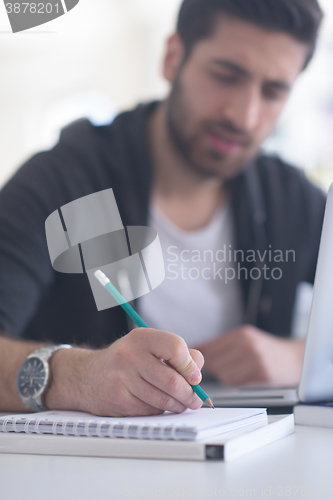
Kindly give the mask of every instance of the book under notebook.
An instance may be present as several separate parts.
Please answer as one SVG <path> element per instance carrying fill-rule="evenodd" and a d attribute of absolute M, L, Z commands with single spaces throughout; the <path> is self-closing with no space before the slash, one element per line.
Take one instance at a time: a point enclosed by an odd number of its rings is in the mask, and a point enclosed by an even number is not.
<path fill-rule="evenodd" d="M 205 407 L 198 410 L 187 410 L 180 414 L 166 412 L 157 416 L 131 417 L 99 417 L 88 413 L 64 411 L 49 411 L 31 414 L 12 415 L 0 417 L 0 432 L 11 433 L 46 434 L 86 437 L 138 439 L 157 440 L 178 440 L 195 441 L 217 436 L 227 432 L 231 432 L 245 427 L 251 424 L 267 423 L 266 409 L 218 408 L 213 411 Z"/>

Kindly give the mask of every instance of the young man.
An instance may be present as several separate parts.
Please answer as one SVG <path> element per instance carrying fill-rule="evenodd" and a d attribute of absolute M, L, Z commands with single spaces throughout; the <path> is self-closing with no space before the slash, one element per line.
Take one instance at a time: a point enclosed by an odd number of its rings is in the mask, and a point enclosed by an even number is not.
<path fill-rule="evenodd" d="M 0 326 L 5 334 L 0 340 L 0 410 L 24 410 L 24 406 L 83 410 L 102 415 L 152 414 L 201 407 L 201 402 L 188 385 L 200 382 L 204 354 L 206 371 L 225 383 L 269 382 L 275 384 L 297 384 L 300 374 L 304 342 L 289 338 L 297 284 L 303 281 L 313 282 L 325 201 L 323 194 L 308 182 L 300 172 L 277 159 L 263 156 L 259 151 L 262 141 L 272 132 L 296 78 L 311 59 L 322 15 L 316 0 L 185 0 L 182 5 L 176 33 L 169 39 L 164 64 L 164 75 L 171 85 L 170 96 L 163 102 L 151 103 L 122 114 L 111 125 L 96 128 L 86 121 L 76 123 L 64 130 L 58 143 L 52 151 L 37 155 L 21 168 L 0 194 Z M 124 226 L 150 224 L 158 230 L 167 263 L 167 275 L 163 285 L 137 301 L 136 307 L 152 328 L 129 330 L 124 312 L 119 307 L 97 312 L 86 276 L 61 274 L 53 271 L 47 251 L 44 228 L 45 220 L 54 210 L 76 199 L 112 187 Z M 71 349 L 46 350 L 52 377 L 40 399 L 23 404 L 15 387 L 16 374 L 28 354 L 49 343 L 73 345 Z M 184 266 L 184 262 L 197 263 L 195 273 Z M 42 376 L 29 373 L 31 386 Z M 208 266 L 205 258 L 207 253 L 213 257 Z M 85 344 L 93 348 L 74 347 Z"/>

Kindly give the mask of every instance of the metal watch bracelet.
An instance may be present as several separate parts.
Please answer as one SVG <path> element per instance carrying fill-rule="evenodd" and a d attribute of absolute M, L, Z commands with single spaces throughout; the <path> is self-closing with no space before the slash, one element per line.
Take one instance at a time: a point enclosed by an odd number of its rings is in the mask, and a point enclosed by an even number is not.
<path fill-rule="evenodd" d="M 65 344 L 61 344 L 59 345 L 50 345 L 40 348 L 33 352 L 29 355 L 21 366 L 19 370 L 17 375 L 17 379 L 16 383 L 19 394 L 24 405 L 30 410 L 36 412 L 43 411 L 47 409 L 43 405 L 42 399 L 45 392 L 48 387 L 51 380 L 51 374 L 49 361 L 51 357 L 57 350 L 62 349 L 67 349 L 71 348 L 71 345 Z M 31 396 L 25 397 L 20 390 L 19 379 L 22 369 L 24 369 L 24 365 L 32 358 L 36 358 L 42 363 L 45 373 L 44 380 L 39 390 L 35 395 Z"/>

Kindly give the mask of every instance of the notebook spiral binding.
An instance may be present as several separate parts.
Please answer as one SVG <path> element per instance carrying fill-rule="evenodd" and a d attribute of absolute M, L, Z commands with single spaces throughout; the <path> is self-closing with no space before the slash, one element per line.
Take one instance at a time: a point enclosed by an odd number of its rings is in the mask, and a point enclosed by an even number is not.
<path fill-rule="evenodd" d="M 45 434 L 69 436 L 76 436 L 108 438 L 167 440 L 192 439 L 192 429 L 188 428 L 169 425 L 164 426 L 160 425 L 151 426 L 143 424 L 136 425 L 120 423 L 116 420 L 112 422 L 104 420 L 103 421 L 89 420 L 61 420 L 57 419 L 53 420 L 45 418 L 38 418 L 34 417 L 21 417 L 17 418 L 11 417 L 6 418 L 0 425 L 0 432 L 7 432 L 33 434 Z"/>

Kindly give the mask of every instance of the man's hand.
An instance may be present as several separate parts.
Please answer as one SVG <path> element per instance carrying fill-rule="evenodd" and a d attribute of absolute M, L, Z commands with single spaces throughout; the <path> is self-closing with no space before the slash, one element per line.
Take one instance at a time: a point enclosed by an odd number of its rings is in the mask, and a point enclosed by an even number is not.
<path fill-rule="evenodd" d="M 236 328 L 226 333 L 218 339 L 197 347 L 203 353 L 205 360 L 205 367 L 209 373 L 213 375 L 222 383 L 230 386 L 239 385 L 245 385 L 251 383 L 267 383 L 272 386 L 291 385 L 297 385 L 300 378 L 305 341 L 279 338 L 248 325 L 244 325 Z"/>
<path fill-rule="evenodd" d="M 201 380 L 200 371 L 204 362 L 202 354 L 195 350 L 189 350 L 184 340 L 173 333 L 148 328 L 137 328 L 105 349 L 93 351 L 82 349 L 59 350 L 52 357 L 53 380 L 50 389 L 46 392 L 45 405 L 51 409 L 65 409 L 85 411 L 104 416 L 156 415 L 168 410 L 174 412 L 183 412 L 186 408 L 197 409 L 201 407 L 202 402 L 189 385 L 199 384 Z"/>

